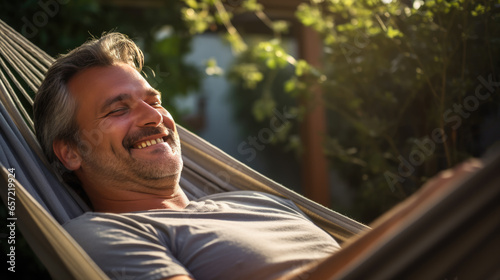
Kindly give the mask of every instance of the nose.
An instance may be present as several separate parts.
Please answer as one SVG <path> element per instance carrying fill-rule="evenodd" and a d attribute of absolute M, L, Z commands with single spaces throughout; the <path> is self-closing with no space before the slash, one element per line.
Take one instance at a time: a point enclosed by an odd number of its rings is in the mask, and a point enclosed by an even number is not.
<path fill-rule="evenodd" d="M 151 127 L 156 127 L 164 124 L 166 127 L 176 131 L 175 122 L 170 114 L 167 110 L 162 107 L 158 108 L 150 105 L 146 102 L 140 102 L 139 108 L 138 124 L 137 122 L 138 126 L 146 127 L 150 126 Z"/>
<path fill-rule="evenodd" d="M 139 107 L 137 111 L 139 111 L 138 116 L 138 121 L 137 125 L 140 126 L 145 126 L 143 127 L 149 126 L 156 127 L 163 123 L 163 117 L 162 113 L 155 108 L 145 102 L 139 102 L 141 103 L 137 106 Z"/>

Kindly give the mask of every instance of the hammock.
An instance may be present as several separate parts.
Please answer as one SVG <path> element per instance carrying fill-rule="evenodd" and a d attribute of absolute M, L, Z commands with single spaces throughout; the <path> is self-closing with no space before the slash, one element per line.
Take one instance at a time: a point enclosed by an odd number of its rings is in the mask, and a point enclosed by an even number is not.
<path fill-rule="evenodd" d="M 291 199 L 319 226 L 346 245 L 337 255 L 339 259 L 338 265 L 332 268 L 336 276 L 355 279 L 387 279 L 403 275 L 431 276 L 435 278 L 462 267 L 466 255 L 474 255 L 477 261 L 486 254 L 490 259 L 474 264 L 472 272 L 482 269 L 487 277 L 500 272 L 496 262 L 499 258 L 500 207 L 497 202 L 500 195 L 500 179 L 499 175 L 500 159 L 498 155 L 482 170 L 468 180 L 447 189 L 431 200 L 415 207 L 410 203 L 390 212 L 381 219 L 380 227 L 371 230 L 366 226 L 320 205 L 278 184 L 249 168 L 185 129 L 179 126 L 184 164 L 184 169 L 180 183 L 190 199 L 224 191 L 247 190 L 262 191 Z M 33 133 L 33 124 L 29 111 L 33 103 L 27 87 L 34 93 L 40 84 L 46 70 L 54 60 L 0 20 L 0 169 L 2 185 L 1 195 L 6 205 L 15 201 L 15 209 L 8 209 L 8 221 L 14 222 L 54 279 L 108 279 L 104 274 L 60 225 L 65 222 L 89 210 L 84 202 L 52 172 L 52 168 L 46 161 Z M 393 221 L 395 217 L 406 218 L 398 220 L 396 227 L 384 228 L 384 221 Z M 468 207 L 456 214 L 457 206 L 465 203 Z M 440 266 L 440 256 L 447 265 Z M 437 246 L 444 240 L 448 240 L 444 246 Z M 444 219 L 448 222 L 440 225 L 440 219 Z M 8 191 L 15 192 L 15 199 Z M 454 256 L 448 256 L 451 249 Z"/>

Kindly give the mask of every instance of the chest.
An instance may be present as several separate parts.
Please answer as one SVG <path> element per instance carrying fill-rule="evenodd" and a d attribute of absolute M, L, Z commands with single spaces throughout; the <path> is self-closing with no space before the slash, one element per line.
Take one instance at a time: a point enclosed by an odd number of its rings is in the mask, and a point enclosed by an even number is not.
<path fill-rule="evenodd" d="M 253 275 L 251 279 L 261 279 L 258 273 L 273 274 L 272 270 L 276 270 L 276 273 L 281 272 L 284 266 L 292 268 L 317 260 L 324 258 L 338 249 L 336 242 L 326 233 L 305 219 L 297 217 L 270 213 L 266 215 L 236 214 L 223 214 L 212 213 L 212 215 L 190 215 L 181 220 L 171 221 L 170 225 L 158 229 L 159 237 L 165 246 L 176 259 L 183 264 L 196 276 L 203 276 L 199 279 L 204 279 L 208 275 L 214 279 L 230 279 L 234 275 Z"/>

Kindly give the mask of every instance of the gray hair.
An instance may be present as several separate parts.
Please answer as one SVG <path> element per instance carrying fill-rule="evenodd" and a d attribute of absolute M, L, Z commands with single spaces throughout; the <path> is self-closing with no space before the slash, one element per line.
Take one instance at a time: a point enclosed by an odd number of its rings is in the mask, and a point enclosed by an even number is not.
<path fill-rule="evenodd" d="M 66 170 L 53 151 L 53 141 L 58 140 L 77 145 L 79 140 L 79 128 L 76 122 L 77 103 L 68 90 L 67 84 L 74 75 L 88 68 L 99 66 L 110 66 L 119 63 L 127 63 L 141 73 L 144 60 L 143 53 L 133 41 L 123 34 L 114 32 L 103 35 L 100 39 L 94 38 L 65 55 L 61 55 L 49 68 L 34 100 L 34 123 L 36 136 L 50 164 L 55 166 L 62 173 Z"/>

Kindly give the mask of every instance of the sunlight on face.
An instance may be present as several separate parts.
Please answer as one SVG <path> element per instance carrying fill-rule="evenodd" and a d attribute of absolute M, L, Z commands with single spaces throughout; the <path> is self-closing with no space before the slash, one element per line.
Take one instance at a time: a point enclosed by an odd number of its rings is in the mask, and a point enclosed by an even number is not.
<path fill-rule="evenodd" d="M 179 140 L 174 121 L 169 113 L 161 105 L 161 95 L 151 87 L 139 73 L 129 65 L 120 64 L 106 67 L 94 67 L 81 72 L 71 79 L 69 86 L 78 103 L 77 121 L 80 129 L 80 138 L 79 149 L 83 160 L 82 167 L 84 174 L 112 182 L 137 181 L 141 183 L 169 178 L 178 178 L 182 169 L 182 161 Z M 152 188 L 156 184 L 149 184 Z"/>

